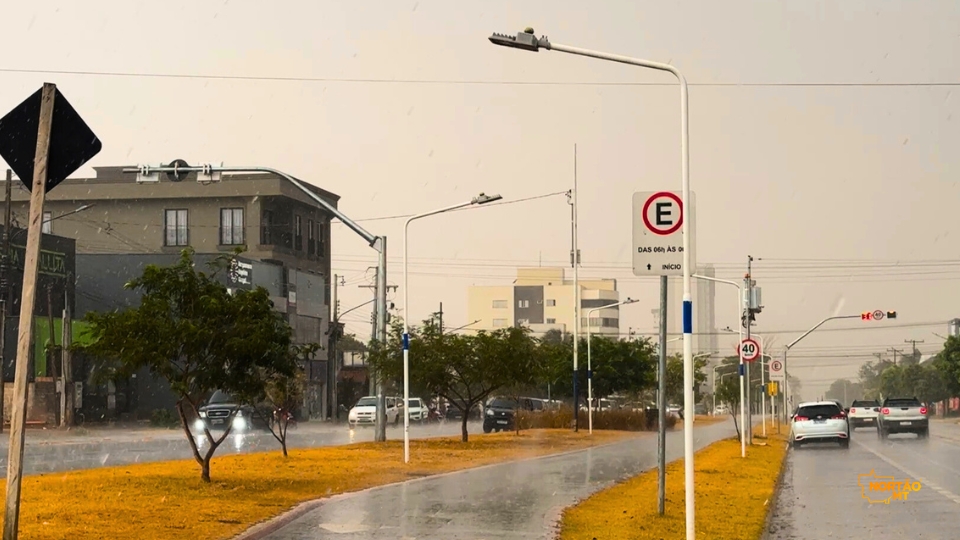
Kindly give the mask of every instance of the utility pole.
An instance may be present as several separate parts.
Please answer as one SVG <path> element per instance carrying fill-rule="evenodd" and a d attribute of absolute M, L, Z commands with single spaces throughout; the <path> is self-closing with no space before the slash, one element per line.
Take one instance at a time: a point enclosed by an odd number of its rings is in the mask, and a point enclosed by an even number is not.
<path fill-rule="evenodd" d="M 337 347 L 339 338 L 338 299 L 338 294 L 339 276 L 335 273 L 333 276 L 331 292 L 331 307 L 330 344 L 328 353 L 327 386 L 328 417 L 332 420 L 339 420 L 339 408 L 337 402 L 337 394 L 336 389 L 339 366 L 339 360 L 337 351 Z"/>
<path fill-rule="evenodd" d="M 376 241 L 378 253 L 378 265 L 375 272 L 375 285 L 361 285 L 360 288 L 369 288 L 375 291 L 375 299 L 372 317 L 373 326 L 370 338 L 386 346 L 388 339 L 388 334 L 386 326 L 387 316 L 386 294 L 391 289 L 395 290 L 399 287 L 395 285 L 387 285 L 386 278 L 386 236 L 379 236 Z M 375 390 L 378 401 L 378 411 L 375 424 L 375 442 L 382 442 L 386 440 L 386 406 L 383 382 L 379 376 L 375 377 L 371 374 L 371 386 L 375 386 Z M 404 317 L 409 316 L 405 312 Z"/>
<path fill-rule="evenodd" d="M 912 339 L 914 340 L 904 340 L 905 343 L 910 343 L 912 346 L 912 353 L 915 358 L 919 356 L 918 351 L 916 345 L 918 343 L 924 343 L 924 340 L 918 340 Z"/>
<path fill-rule="evenodd" d="M 73 274 L 68 273 L 65 280 L 64 295 L 64 305 L 62 319 L 61 358 L 62 365 L 61 370 L 62 389 L 61 398 L 61 428 L 68 428 L 74 424 L 74 409 L 72 371 L 72 354 L 70 350 L 72 343 L 72 316 L 70 306 L 70 291 L 73 284 Z"/>
<path fill-rule="evenodd" d="M 442 340 L 443 330 L 444 332 L 443 323 L 443 305 L 441 301 L 439 304 L 439 329 L 441 338 Z"/>
<path fill-rule="evenodd" d="M 5 211 L 2 242 L 3 253 L 0 257 L 0 433 L 3 433 L 4 405 L 4 388 L 5 384 L 4 371 L 7 363 L 6 346 L 6 327 L 11 297 L 10 292 L 12 288 L 10 284 L 12 271 L 9 267 L 10 237 L 10 230 L 12 218 L 12 170 L 7 168 L 5 187 Z"/>
<path fill-rule="evenodd" d="M 746 419 L 742 428 L 745 436 L 745 441 L 747 445 L 752 445 L 752 399 L 753 389 L 751 377 L 751 366 L 752 362 L 747 362 L 744 366 L 745 371 L 746 401 Z M 751 325 L 753 306 L 753 292 L 752 265 L 753 257 L 748 255 L 747 273 L 744 279 L 744 290 L 747 291 L 747 296 L 744 316 L 745 320 L 746 339 L 751 339 Z"/>
<path fill-rule="evenodd" d="M 893 363 L 895 367 L 897 364 L 897 354 L 904 352 L 900 349 L 896 349 L 891 347 L 891 348 L 887 349 L 887 352 L 892 352 L 893 354 Z"/>
<path fill-rule="evenodd" d="M 571 255 L 571 262 L 574 272 L 574 330 L 573 353 L 573 380 L 575 432 L 579 432 L 579 404 L 578 381 L 578 346 L 581 320 L 580 316 L 581 296 L 579 285 L 579 273 L 580 259 L 578 245 L 578 236 L 577 187 L 577 148 L 575 143 L 574 148 L 574 185 L 572 191 L 567 193 L 571 207 L 571 240 L 572 244 Z"/>

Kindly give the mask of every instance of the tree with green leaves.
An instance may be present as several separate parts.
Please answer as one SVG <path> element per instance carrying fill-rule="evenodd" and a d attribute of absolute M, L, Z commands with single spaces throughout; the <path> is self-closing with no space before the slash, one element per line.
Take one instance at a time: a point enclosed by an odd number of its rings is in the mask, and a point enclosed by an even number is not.
<path fill-rule="evenodd" d="M 864 393 L 862 383 L 858 382 L 853 382 L 847 379 L 839 379 L 832 382 L 825 394 L 825 398 L 841 401 L 845 406 L 849 406 L 853 401 L 862 399 Z"/>
<path fill-rule="evenodd" d="M 299 367 L 292 377 L 275 371 L 260 370 L 263 377 L 262 395 L 248 398 L 250 402 L 267 404 L 273 416 L 268 418 L 262 417 L 268 412 L 262 407 L 255 407 L 256 414 L 260 415 L 271 434 L 280 443 L 284 458 L 288 456 L 287 443 L 287 436 L 289 428 L 295 421 L 294 413 L 303 401 L 306 385 L 306 376 L 304 370 Z"/>
<path fill-rule="evenodd" d="M 942 374 L 946 392 L 951 396 L 960 396 L 960 337 L 956 336 L 950 336 L 944 344 L 944 348 L 939 354 L 935 364 Z"/>
<path fill-rule="evenodd" d="M 103 313 L 90 313 L 84 318 L 89 325 L 89 340 L 82 350 L 103 362 L 101 367 L 107 375 L 126 376 L 145 368 L 158 378 L 166 380 L 177 397 L 176 409 L 194 457 L 200 466 L 202 481 L 210 482 L 210 462 L 217 449 L 230 433 L 231 417 L 223 434 L 217 437 L 204 427 L 203 434 L 209 444 L 202 455 L 188 424 L 188 414 L 197 418 L 200 401 L 217 389 L 241 399 L 264 395 L 266 381 L 296 375 L 298 349 L 292 345 L 292 329 L 274 307 L 265 289 L 229 291 L 220 280 L 220 273 L 228 269 L 234 257 L 224 256 L 212 261 L 208 272 L 197 270 L 193 260 L 193 250 L 182 251 L 179 261 L 170 266 L 148 265 L 140 277 L 126 284 L 126 288 L 142 293 L 139 307 Z"/>
<path fill-rule="evenodd" d="M 527 329 L 510 327 L 490 332 L 480 331 L 476 335 L 442 334 L 436 314 L 418 327 L 410 329 L 409 357 L 411 390 L 428 395 L 440 396 L 462 412 L 461 441 L 468 442 L 467 424 L 470 411 L 496 392 L 509 387 L 534 385 L 542 373 L 540 352 L 537 348 L 537 341 L 530 336 Z M 370 353 L 370 366 L 387 380 L 397 383 L 402 380 L 403 369 L 402 352 L 402 325 L 395 320 L 386 344 L 374 343 Z"/>
<path fill-rule="evenodd" d="M 655 386 L 657 363 L 656 350 L 649 340 L 620 340 L 593 334 L 590 343 L 590 354 L 593 373 L 593 392 L 595 397 L 603 397 L 615 394 L 637 395 Z M 544 375 L 541 384 L 552 383 L 554 394 L 573 396 L 573 367 L 572 336 L 558 341 L 545 335 L 541 340 L 538 347 L 544 360 Z M 587 391 L 587 343 L 584 337 L 579 345 L 578 380 L 578 392 L 583 398 Z"/>
<path fill-rule="evenodd" d="M 682 404 L 684 400 L 683 375 L 684 374 L 683 357 L 680 355 L 673 355 L 667 359 L 666 378 L 666 395 L 668 403 Z M 708 360 L 704 357 L 694 359 L 694 383 L 695 403 L 702 399 L 700 388 L 706 380 L 707 376 L 704 369 Z"/>

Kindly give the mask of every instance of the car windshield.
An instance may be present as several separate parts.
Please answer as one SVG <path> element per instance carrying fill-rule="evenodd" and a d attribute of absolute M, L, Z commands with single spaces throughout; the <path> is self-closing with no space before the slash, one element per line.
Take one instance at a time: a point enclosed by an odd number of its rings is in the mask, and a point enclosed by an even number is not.
<path fill-rule="evenodd" d="M 377 404 L 377 397 L 364 397 L 359 400 L 356 405 L 357 407 L 376 406 Z"/>
<path fill-rule="evenodd" d="M 816 405 L 803 406 L 799 410 L 796 416 L 812 419 L 819 419 L 828 418 L 840 414 L 841 410 L 836 404 L 820 404 Z"/>
<path fill-rule="evenodd" d="M 414 408 L 421 408 L 422 406 L 421 400 L 417 398 L 413 398 L 415 399 L 409 399 L 408 401 L 409 407 Z"/>
<path fill-rule="evenodd" d="M 217 390 L 213 394 L 208 401 L 208 404 L 230 404 L 235 403 L 234 399 L 229 395 L 224 392 Z"/>
<path fill-rule="evenodd" d="M 879 402 L 871 400 L 856 400 L 852 403 L 851 407 L 879 407 Z"/>
<path fill-rule="evenodd" d="M 489 402 L 487 406 L 490 408 L 495 408 L 512 409 L 516 407 L 517 403 L 513 400 L 505 398 L 495 398 Z"/>

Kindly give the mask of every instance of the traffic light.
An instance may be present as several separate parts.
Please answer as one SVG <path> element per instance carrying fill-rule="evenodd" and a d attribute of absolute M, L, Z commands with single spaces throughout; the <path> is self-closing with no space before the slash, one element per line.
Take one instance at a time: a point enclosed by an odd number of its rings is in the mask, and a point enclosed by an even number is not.
<path fill-rule="evenodd" d="M 897 317 L 897 312 L 895 311 L 888 311 L 886 315 L 888 319 L 896 319 Z"/>
<path fill-rule="evenodd" d="M 861 320 L 873 320 L 873 316 L 872 312 L 862 312 L 861 315 Z"/>

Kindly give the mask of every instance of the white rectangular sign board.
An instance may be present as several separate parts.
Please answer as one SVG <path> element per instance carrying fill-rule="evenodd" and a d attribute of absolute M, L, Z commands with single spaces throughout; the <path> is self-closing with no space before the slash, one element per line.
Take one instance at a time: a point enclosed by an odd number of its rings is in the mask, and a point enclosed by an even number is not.
<path fill-rule="evenodd" d="M 682 276 L 683 251 L 682 220 L 689 219 L 691 274 L 696 271 L 695 214 L 696 195 L 691 192 L 691 200 L 688 204 L 689 211 L 682 210 L 682 193 L 674 191 L 661 191 L 657 192 L 636 192 L 633 196 L 633 273 L 638 276 Z"/>
<path fill-rule="evenodd" d="M 784 368 L 783 361 L 779 359 L 771 359 L 769 362 L 769 368 L 768 372 L 770 381 L 785 382 L 785 373 Z"/>

